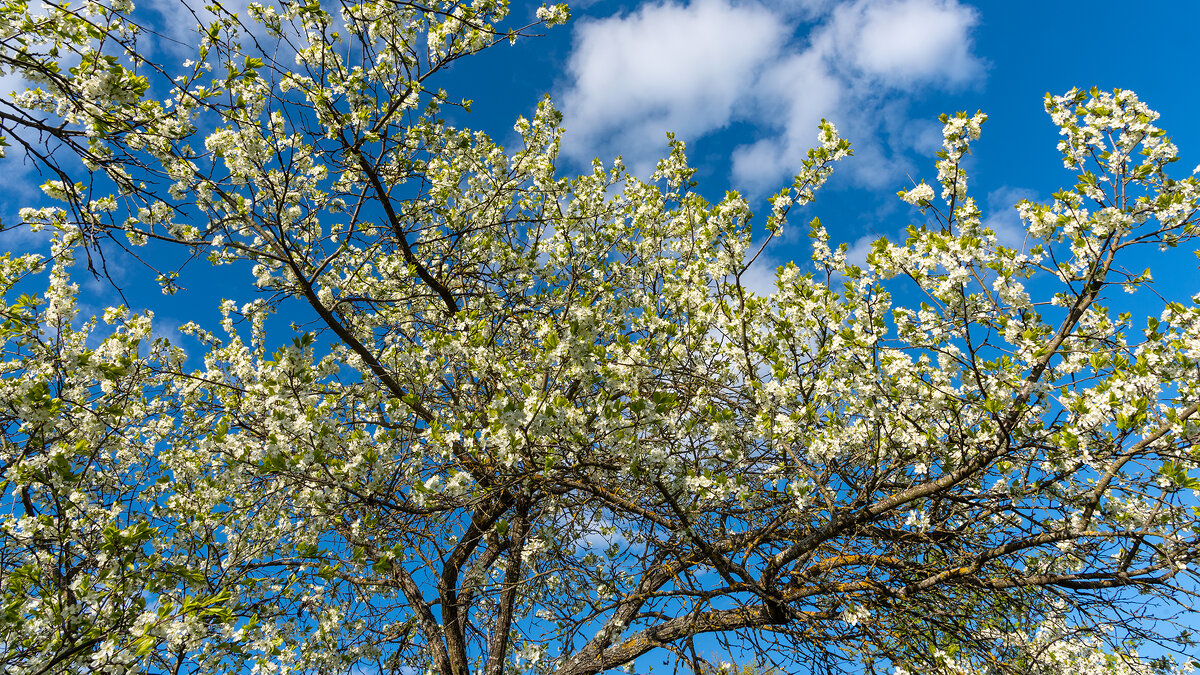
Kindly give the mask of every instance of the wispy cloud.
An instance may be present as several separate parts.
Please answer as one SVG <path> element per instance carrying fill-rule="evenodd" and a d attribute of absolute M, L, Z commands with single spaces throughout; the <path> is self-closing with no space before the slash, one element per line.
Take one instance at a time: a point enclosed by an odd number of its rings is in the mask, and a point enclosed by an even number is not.
<path fill-rule="evenodd" d="M 1015 207 L 1017 203 L 1023 199 L 1036 201 L 1040 198 L 1035 190 L 1005 186 L 989 192 L 986 199 L 987 209 L 984 213 L 983 224 L 994 231 L 998 241 L 1001 245 L 1021 251 L 1027 251 L 1035 242 L 1030 242 L 1027 238 L 1027 227 L 1021 220 Z"/>
<path fill-rule="evenodd" d="M 690 3 L 647 4 L 635 12 L 582 21 L 576 28 L 574 46 L 567 69 L 568 82 L 562 96 L 567 130 L 563 148 L 568 157 L 580 160 L 624 154 L 629 165 L 643 167 L 663 152 L 665 131 L 674 131 L 686 140 L 695 140 L 735 122 L 747 123 L 748 140 L 731 153 L 731 174 L 736 185 L 753 193 L 775 188 L 799 168 L 822 117 L 836 122 L 855 143 L 857 157 L 846 166 L 856 181 L 875 186 L 894 181 L 910 169 L 909 151 L 928 152 L 941 140 L 932 122 L 909 120 L 907 101 L 930 90 L 962 88 L 978 80 L 985 68 L 973 52 L 971 31 L 978 22 L 977 11 L 954 0 L 858 0 L 840 3 L 823 0 L 802 0 L 765 4 L 724 0 L 695 0 Z"/>
<path fill-rule="evenodd" d="M 148 49 L 165 60 L 164 66 L 171 61 L 181 61 L 187 58 L 195 58 L 197 44 L 202 31 L 221 18 L 210 8 L 216 5 L 198 0 L 147 0 L 137 5 L 138 16 L 145 18 L 156 29 L 149 35 L 143 35 L 140 39 L 149 41 Z M 260 40 L 265 37 L 265 30 L 250 18 L 247 9 L 253 0 L 223 0 L 219 4 L 225 14 L 236 14 L 252 38 Z"/>

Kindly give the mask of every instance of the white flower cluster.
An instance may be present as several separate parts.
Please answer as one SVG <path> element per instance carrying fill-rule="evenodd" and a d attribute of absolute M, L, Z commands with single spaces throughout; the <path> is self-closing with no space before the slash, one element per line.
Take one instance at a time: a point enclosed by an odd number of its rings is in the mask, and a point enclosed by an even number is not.
<path fill-rule="evenodd" d="M 871 612 L 867 608 L 858 605 L 854 605 L 843 611 L 840 615 L 841 620 L 851 626 L 857 626 L 870 620 L 871 616 Z"/>
<path fill-rule="evenodd" d="M 934 197 L 934 192 L 931 186 L 922 182 L 910 190 L 899 193 L 900 198 L 907 203 L 917 206 L 926 206 Z"/>
<path fill-rule="evenodd" d="M 968 152 L 970 141 L 978 139 L 981 133 L 981 127 L 988 117 L 980 111 L 970 117 L 961 112 L 952 117 L 943 116 L 943 150 L 939 154 L 939 159 L 936 164 L 938 171 L 937 181 L 943 186 L 941 197 L 948 205 L 960 202 L 966 198 L 966 176 L 961 163 L 962 157 Z"/>
<path fill-rule="evenodd" d="M 570 17 L 569 7 L 565 4 L 561 3 L 553 5 L 542 5 L 537 9 L 536 14 L 537 19 L 543 22 L 548 26 L 552 26 L 566 23 Z"/>

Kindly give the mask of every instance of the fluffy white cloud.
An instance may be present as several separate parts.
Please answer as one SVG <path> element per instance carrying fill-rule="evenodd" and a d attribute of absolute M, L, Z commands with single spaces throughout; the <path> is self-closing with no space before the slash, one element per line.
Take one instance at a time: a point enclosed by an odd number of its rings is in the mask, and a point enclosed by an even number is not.
<path fill-rule="evenodd" d="M 885 3 L 863 3 L 839 8 L 834 15 L 831 28 L 836 35 L 838 51 L 852 58 L 852 62 L 865 73 L 898 86 L 930 81 L 953 85 L 964 83 L 978 74 L 979 64 L 970 53 L 969 31 L 978 21 L 975 11 L 952 0 L 901 0 Z"/>
<path fill-rule="evenodd" d="M 632 14 L 583 21 L 576 29 L 574 50 L 568 67 L 568 86 L 562 97 L 567 129 L 563 147 L 568 157 L 579 160 L 623 154 L 630 165 L 641 169 L 663 152 L 665 131 L 674 131 L 686 140 L 694 140 L 734 122 L 747 122 L 748 141 L 732 153 L 731 171 L 735 185 L 755 193 L 773 189 L 798 170 L 808 148 L 814 143 L 819 119 L 831 119 L 856 146 L 856 157 L 845 166 L 858 181 L 873 185 L 887 184 L 911 169 L 908 151 L 927 152 L 931 139 L 941 140 L 928 121 L 908 119 L 906 99 L 931 88 L 963 87 L 982 74 L 982 64 L 972 53 L 971 31 L 978 21 L 977 11 L 954 0 L 789 0 L 785 2 L 732 4 L 727 0 L 697 0 L 691 4 L 651 4 Z"/>
<path fill-rule="evenodd" d="M 867 258 L 868 254 L 873 250 L 874 243 L 881 238 L 881 235 L 875 234 L 869 234 L 860 237 L 849 244 L 846 259 L 849 264 L 857 266 L 864 269 L 868 268 Z M 882 237 L 894 241 L 904 241 L 904 237 L 891 236 L 893 237 Z"/>
<path fill-rule="evenodd" d="M 843 83 L 833 75 L 819 54 L 811 50 L 778 59 L 763 74 L 754 93 L 753 110 L 756 122 L 764 128 L 780 131 L 735 149 L 732 158 L 732 173 L 742 185 L 753 188 L 776 183 L 786 167 L 796 166 L 815 141 L 819 119 L 835 117 L 832 112 L 838 110 L 846 93 Z"/>
<path fill-rule="evenodd" d="M 699 0 L 687 6 L 671 3 L 645 5 L 634 14 L 614 16 L 603 20 L 582 20 L 575 28 L 574 47 L 567 69 L 572 84 L 562 99 L 568 134 L 564 139 L 564 152 L 576 158 L 602 153 L 626 153 L 634 163 L 663 151 L 666 130 L 674 131 L 685 137 L 694 137 L 730 123 L 736 105 L 746 99 L 755 85 L 762 66 L 777 56 L 788 33 L 775 16 L 759 5 L 732 6 L 723 0 Z"/>

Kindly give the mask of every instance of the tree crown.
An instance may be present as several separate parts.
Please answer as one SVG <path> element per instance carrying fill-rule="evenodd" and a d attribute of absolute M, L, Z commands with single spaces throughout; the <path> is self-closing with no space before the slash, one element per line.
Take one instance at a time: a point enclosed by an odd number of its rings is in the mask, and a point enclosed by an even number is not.
<path fill-rule="evenodd" d="M 813 668 L 948 672 L 1146 672 L 1131 648 L 1163 625 L 1138 614 L 1146 594 L 1168 603 L 1190 595 L 1198 552 L 1195 455 L 1200 306 L 1128 268 L 1146 249 L 1172 255 L 1193 246 L 1200 181 L 1168 174 L 1177 152 L 1132 92 L 1073 91 L 1045 99 L 1075 184 L 1044 204 L 1018 204 L 1029 231 L 1020 246 L 997 238 L 968 192 L 963 160 L 987 116 L 947 115 L 934 180 L 899 193 L 926 218 L 901 242 L 878 241 L 862 267 L 814 220 L 812 264 L 781 266 L 773 294 L 755 295 L 744 283 L 756 256 L 750 203 L 734 191 L 715 204 L 698 195 L 681 141 L 644 181 L 617 162 L 568 179 L 556 169 L 561 117 L 548 100 L 516 125 L 518 149 L 445 123 L 437 74 L 453 62 L 534 29 L 501 29 L 504 3 L 343 3 L 336 15 L 316 4 L 250 5 L 247 21 L 214 6 L 202 24 L 197 56 L 178 74 L 138 52 L 130 4 L 52 6 L 43 17 L 10 2 L 0 64 L 39 85 L 5 105 L 0 125 L 21 152 L 56 173 L 43 190 L 62 205 L 22 210 L 22 226 L 51 229 L 51 256 L 9 255 L 0 262 L 5 339 L 0 468 L 6 514 L 0 522 L 3 665 L 12 672 L 412 672 L 605 672 L 663 649 L 704 672 L 703 636 Z M 153 257 L 177 249 L 249 271 L 247 286 L 223 304 L 221 328 L 184 327 L 204 348 L 198 360 L 153 334 L 153 316 L 120 306 L 83 320 L 68 269 L 81 254 L 98 270 L 109 255 Z M 798 176 L 771 199 L 766 231 L 780 233 L 792 209 L 807 204 L 851 146 L 824 122 Z M 1155 307 L 1136 324 L 1119 290 Z M 306 325 L 280 333 L 270 318 L 278 310 Z M 544 25 L 565 20 L 565 7 L 538 11 Z M 164 292 L 178 290 L 175 272 L 158 273 Z M 44 272 L 46 290 L 26 293 Z"/>

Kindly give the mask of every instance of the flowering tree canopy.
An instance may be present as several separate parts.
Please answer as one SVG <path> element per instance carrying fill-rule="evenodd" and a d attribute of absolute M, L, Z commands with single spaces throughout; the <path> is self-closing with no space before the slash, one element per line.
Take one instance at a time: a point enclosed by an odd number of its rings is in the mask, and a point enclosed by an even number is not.
<path fill-rule="evenodd" d="M 538 28 L 501 29 L 506 2 L 474 1 L 250 4 L 240 17 L 213 4 L 199 19 L 197 54 L 179 67 L 152 64 L 138 48 L 145 29 L 128 1 L 30 7 L 17 0 L 0 7 L 0 67 L 31 85 L 0 108 L 10 161 L 33 160 L 52 174 L 42 189 L 54 202 L 30 205 L 11 226 L 51 232 L 50 257 L 16 251 L 0 259 L 5 344 L 0 382 L 0 646 L 0 668 L 11 673 L 551 673 L 591 675 L 666 654 L 707 673 L 714 643 L 798 667 L 900 673 L 1149 672 L 1132 648 L 1148 637 L 1164 645 L 1173 610 L 1186 611 L 1200 551 L 1199 487 L 1200 303 L 1154 281 L 1153 270 L 1193 269 L 1200 180 L 1169 175 L 1176 151 L 1135 94 L 1073 91 L 1045 99 L 1075 183 L 1048 202 L 1018 204 L 1028 235 L 1019 249 L 999 242 L 969 195 L 962 160 L 986 119 L 983 114 L 947 116 L 935 179 L 899 194 L 925 216 L 903 242 L 877 241 L 862 268 L 814 220 L 812 263 L 780 267 L 774 293 L 758 296 L 743 283 L 755 256 L 749 203 L 734 192 L 715 205 L 698 195 L 680 142 L 645 181 L 615 163 L 569 179 L 556 171 L 560 116 L 548 100 L 516 125 L 520 147 L 507 151 L 484 134 L 451 127 L 437 76 L 452 62 Z M 99 272 L 113 255 L 152 263 L 163 252 L 205 257 L 232 278 L 221 326 L 185 325 L 202 354 L 154 337 L 152 313 L 113 306 L 99 319 L 81 316 L 69 268 L 82 256 Z M 826 122 L 794 183 L 773 196 L 765 230 L 777 235 L 793 208 L 807 204 L 851 146 Z M 537 16 L 544 25 L 566 21 L 566 7 L 544 7 Z M 175 272 L 158 273 L 165 293 L 179 289 Z"/>

